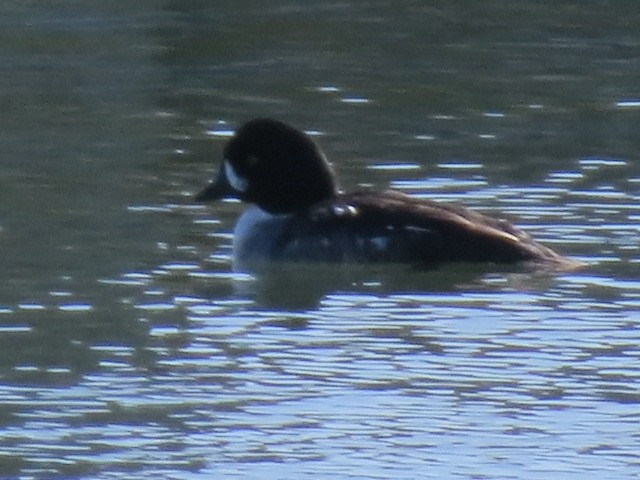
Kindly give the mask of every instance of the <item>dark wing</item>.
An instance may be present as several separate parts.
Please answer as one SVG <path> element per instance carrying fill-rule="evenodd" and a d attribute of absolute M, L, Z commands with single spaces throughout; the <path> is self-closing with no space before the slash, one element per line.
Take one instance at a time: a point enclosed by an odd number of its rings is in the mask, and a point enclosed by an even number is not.
<path fill-rule="evenodd" d="M 418 199 L 392 190 L 383 192 L 364 192 L 340 196 L 317 204 L 309 211 L 299 215 L 293 219 L 279 246 L 282 257 L 293 259 L 314 259 L 324 261 L 368 261 L 406 262 L 427 264 L 451 261 L 484 262 L 506 262 L 529 261 L 563 263 L 568 261 L 550 249 L 534 241 L 529 235 L 505 221 L 486 216 L 457 205 Z"/>

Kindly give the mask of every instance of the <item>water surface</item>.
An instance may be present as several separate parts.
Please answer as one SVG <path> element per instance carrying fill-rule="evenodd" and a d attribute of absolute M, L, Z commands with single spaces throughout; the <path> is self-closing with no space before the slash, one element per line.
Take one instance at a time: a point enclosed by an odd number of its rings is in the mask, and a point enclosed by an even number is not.
<path fill-rule="evenodd" d="M 19 2 L 5 8 L 0 22 L 2 174 L 0 178 L 0 346 L 0 476 L 4 478 L 329 478 L 631 478 L 639 472 L 640 321 L 638 152 L 640 19 L 634 9 L 597 1 L 575 2 L 454 2 L 330 2 L 315 6 L 301 2 L 218 2 L 145 0 L 134 2 Z M 517 268 L 455 266 L 424 273 L 401 267 L 282 267 L 257 276 L 231 272 L 231 231 L 242 206 L 230 201 L 211 207 L 193 204 L 190 198 L 214 174 L 226 139 L 237 125 L 255 116 L 277 117 L 311 132 L 332 161 L 344 188 L 389 186 L 419 197 L 458 202 L 486 213 L 506 217 L 558 251 L 590 264 L 583 270 L 553 274 Z"/>

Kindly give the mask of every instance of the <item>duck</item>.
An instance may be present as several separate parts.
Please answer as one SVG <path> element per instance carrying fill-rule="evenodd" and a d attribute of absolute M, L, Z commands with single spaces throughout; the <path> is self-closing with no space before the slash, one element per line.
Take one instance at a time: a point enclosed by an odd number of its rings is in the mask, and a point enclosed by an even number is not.
<path fill-rule="evenodd" d="M 578 263 L 535 241 L 529 234 L 505 220 L 485 215 L 460 205 L 413 197 L 395 190 L 365 190 L 346 193 L 340 190 L 333 168 L 317 143 L 302 131 L 282 121 L 266 118 L 256 118 L 241 125 L 225 145 L 222 163 L 215 179 L 194 196 L 197 202 L 209 202 L 233 197 L 249 204 L 236 223 L 233 234 L 233 270 L 250 270 L 255 267 L 286 262 L 359 263 L 393 263 L 410 264 L 419 268 L 431 268 L 452 262 L 507 264 L 524 263 L 560 269 L 574 268 Z"/>

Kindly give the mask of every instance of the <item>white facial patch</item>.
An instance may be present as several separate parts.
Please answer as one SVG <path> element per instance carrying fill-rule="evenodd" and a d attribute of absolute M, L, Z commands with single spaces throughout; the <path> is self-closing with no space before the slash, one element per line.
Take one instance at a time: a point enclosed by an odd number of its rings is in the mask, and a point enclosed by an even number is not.
<path fill-rule="evenodd" d="M 232 164 L 228 160 L 224 160 L 224 172 L 227 179 L 229 183 L 233 189 L 239 192 L 245 192 L 248 186 L 248 182 L 247 179 L 237 173 Z"/>

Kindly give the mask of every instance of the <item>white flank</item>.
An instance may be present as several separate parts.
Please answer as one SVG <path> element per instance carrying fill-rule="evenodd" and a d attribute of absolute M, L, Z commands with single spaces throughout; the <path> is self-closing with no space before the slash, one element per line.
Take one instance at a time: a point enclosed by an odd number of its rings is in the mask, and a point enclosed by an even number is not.
<path fill-rule="evenodd" d="M 386 237 L 379 236 L 377 237 L 373 237 L 369 240 L 372 246 L 378 250 L 378 251 L 383 252 L 387 249 L 388 243 L 388 238 Z"/>

